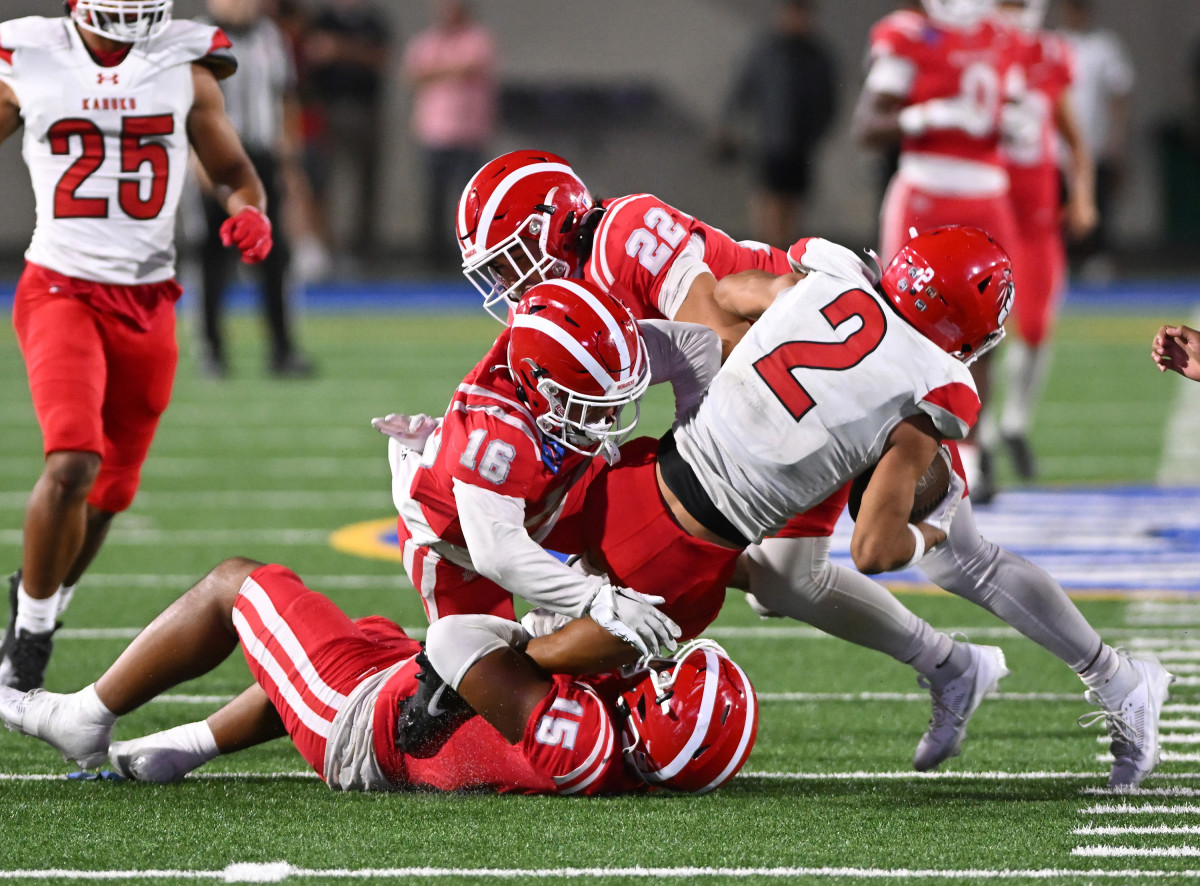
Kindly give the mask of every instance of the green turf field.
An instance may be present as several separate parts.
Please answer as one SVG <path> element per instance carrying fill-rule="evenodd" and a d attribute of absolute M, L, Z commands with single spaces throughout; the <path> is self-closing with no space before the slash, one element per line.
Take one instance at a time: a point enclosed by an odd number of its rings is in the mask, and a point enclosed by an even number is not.
<path fill-rule="evenodd" d="M 214 762 L 178 786 L 64 781 L 65 766 L 41 743 L 0 731 L 0 880 L 276 881 L 286 875 L 311 882 L 670 881 L 944 882 L 995 879 L 1072 883 L 1129 883 L 1171 878 L 1200 882 L 1200 765 L 1187 750 L 1200 716 L 1200 692 L 1186 684 L 1200 649 L 1185 605 L 1159 625 L 1130 624 L 1126 601 L 1081 601 L 1080 606 L 1110 642 L 1175 656 L 1178 738 L 1148 790 L 1128 798 L 1099 792 L 1107 773 L 1100 728 L 1085 733 L 1074 721 L 1088 710 L 1078 680 L 1059 662 L 976 607 L 945 595 L 907 594 L 904 601 L 937 626 L 1004 647 L 1012 674 L 974 719 L 965 752 L 932 777 L 913 774 L 909 760 L 930 711 L 908 668 L 793 624 L 760 622 L 733 594 L 712 633 L 747 670 L 763 701 L 758 744 L 744 773 L 715 795 L 595 799 L 333 794 L 309 774 L 286 741 Z M 73 690 L 93 680 L 139 628 L 220 559 L 234 554 L 285 562 L 355 615 L 379 611 L 413 627 L 424 624 L 416 595 L 396 564 L 337 553 L 327 536 L 338 527 L 391 514 L 384 441 L 367 421 L 390 410 L 440 412 L 454 386 L 499 330 L 487 316 L 311 315 L 304 331 L 322 373 L 312 382 L 270 382 L 262 376 L 257 330 L 248 317 L 234 324 L 234 377 L 224 383 L 198 378 L 186 347 L 174 398 L 145 471 L 140 499 L 118 523 L 69 612 L 46 682 L 51 689 Z M 1177 384 L 1153 371 L 1147 349 L 1160 317 L 1072 312 L 1062 321 L 1056 361 L 1034 439 L 1048 484 L 1153 483 Z M 5 575 L 18 564 L 23 506 L 40 466 L 39 439 L 11 329 L 0 330 L 0 565 Z M 208 677 L 120 721 L 118 739 L 203 717 L 249 679 L 238 657 Z M 643 415 L 651 433 L 666 427 L 667 403 L 657 394 Z"/>

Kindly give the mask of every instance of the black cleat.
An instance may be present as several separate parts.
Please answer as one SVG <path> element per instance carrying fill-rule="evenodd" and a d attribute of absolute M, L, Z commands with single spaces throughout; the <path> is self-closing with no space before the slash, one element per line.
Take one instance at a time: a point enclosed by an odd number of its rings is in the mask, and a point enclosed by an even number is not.
<path fill-rule="evenodd" d="M 1023 435 L 1003 435 L 1002 439 L 1013 465 L 1014 471 L 1019 478 L 1026 481 L 1035 479 L 1037 475 L 1036 461 L 1031 447 L 1028 438 Z"/>
<path fill-rule="evenodd" d="M 969 487 L 969 496 L 973 505 L 986 505 L 992 502 L 996 493 L 993 457 L 991 451 L 981 448 L 979 454 L 979 475 Z"/>
<path fill-rule="evenodd" d="M 62 624 L 58 622 L 52 630 L 38 633 L 22 630 L 18 632 L 15 626 L 17 615 L 17 596 L 21 578 L 21 569 L 10 577 L 9 585 L 10 617 L 0 649 L 0 684 L 25 692 L 43 686 L 45 672 L 53 647 L 52 636 Z"/>
<path fill-rule="evenodd" d="M 423 759 L 435 756 L 455 731 L 476 713 L 456 691 L 443 681 L 432 667 L 423 648 L 415 658 L 420 669 L 417 675 L 418 687 L 416 692 L 401 702 L 397 716 L 395 743 L 400 750 L 414 758 Z"/>

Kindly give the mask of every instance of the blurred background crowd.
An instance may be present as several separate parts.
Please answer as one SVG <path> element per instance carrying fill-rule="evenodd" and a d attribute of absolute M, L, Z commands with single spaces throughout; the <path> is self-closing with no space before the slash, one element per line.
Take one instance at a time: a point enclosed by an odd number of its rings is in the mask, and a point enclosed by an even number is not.
<path fill-rule="evenodd" d="M 471 172 L 495 153 L 534 146 L 562 154 L 601 195 L 647 190 L 737 236 L 752 236 L 783 244 L 801 233 L 818 233 L 854 245 L 874 244 L 881 191 L 893 159 L 855 144 L 850 132 L 851 110 L 861 88 L 869 27 L 902 4 L 892 0 L 785 2 L 774 0 L 613 0 L 600 4 L 565 4 L 536 0 L 176 0 L 177 17 L 206 17 L 225 25 L 243 68 L 226 89 L 231 114 L 273 194 L 273 214 L 291 242 L 263 272 L 265 287 L 279 287 L 289 271 L 307 282 L 455 273 L 458 259 L 452 233 L 453 205 Z M 1200 208 L 1200 5 L 1193 0 L 1056 0 L 1045 23 L 1069 36 L 1079 61 L 1074 103 L 1097 163 L 1101 226 L 1087 243 L 1072 244 L 1076 276 L 1101 281 L 1120 275 L 1191 273 L 1199 268 Z M 0 220 L 0 262 L 15 275 L 33 222 L 32 199 L 16 146 L 0 154 L 8 210 Z M 184 231 L 206 269 L 210 291 L 222 288 L 230 269 L 222 270 L 199 197 Z M 785 189 L 762 177 L 762 155 L 784 151 L 798 158 Z M 51 13 L 49 0 L 5 0 L 5 17 Z M 220 343 L 214 314 L 208 332 L 214 371 L 219 371 Z M 286 338 L 286 316 L 273 323 Z"/>

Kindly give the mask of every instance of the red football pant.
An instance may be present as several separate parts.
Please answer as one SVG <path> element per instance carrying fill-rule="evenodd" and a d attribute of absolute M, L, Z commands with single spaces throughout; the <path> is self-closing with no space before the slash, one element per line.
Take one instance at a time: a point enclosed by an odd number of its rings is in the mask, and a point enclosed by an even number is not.
<path fill-rule="evenodd" d="M 152 314 L 148 327 L 141 331 L 119 315 L 98 310 L 68 293 L 51 291 L 51 277 L 35 265 L 28 265 L 18 284 L 14 304 L 13 323 L 26 366 L 33 403 L 43 437 L 45 454 L 60 451 L 96 452 L 102 458 L 101 468 L 87 501 L 101 510 L 115 513 L 129 508 L 138 487 L 141 472 L 160 417 L 169 403 L 178 357 L 173 306 L 168 303 Z"/>
<path fill-rule="evenodd" d="M 1060 182 L 1057 167 L 1051 166 L 1010 169 L 1011 190 L 1010 195 L 1017 224 L 1016 238 L 1009 252 L 1014 268 L 1014 304 L 1010 326 L 1023 341 L 1036 348 L 1051 334 L 1065 277 L 1066 257 L 1060 224 Z"/>
<path fill-rule="evenodd" d="M 397 624 L 378 616 L 355 623 L 329 599 L 306 588 L 294 572 L 276 564 L 257 568 L 244 583 L 237 596 L 233 618 L 250 671 L 269 696 L 299 752 L 318 774 L 324 776 L 325 745 L 334 718 L 352 691 L 368 672 L 384 670 L 420 651 L 419 643 L 409 638 Z"/>
<path fill-rule="evenodd" d="M 895 255 L 901 246 L 910 239 L 909 228 L 914 227 L 919 231 L 946 225 L 968 225 L 982 228 L 1007 252 L 1016 240 L 1016 227 L 1008 195 L 988 197 L 959 197 L 934 194 L 915 188 L 899 174 L 894 176 L 887 190 L 881 212 L 880 250 L 884 267 Z"/>

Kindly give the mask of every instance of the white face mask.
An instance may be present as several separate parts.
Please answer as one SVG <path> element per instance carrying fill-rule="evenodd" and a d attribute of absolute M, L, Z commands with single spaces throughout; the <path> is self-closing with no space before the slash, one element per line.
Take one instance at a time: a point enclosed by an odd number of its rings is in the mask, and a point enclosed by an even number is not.
<path fill-rule="evenodd" d="M 123 43 L 135 43 L 149 41 L 163 32 L 171 20 L 173 0 L 77 0 L 72 13 L 72 18 L 80 28 L 108 39 Z"/>

